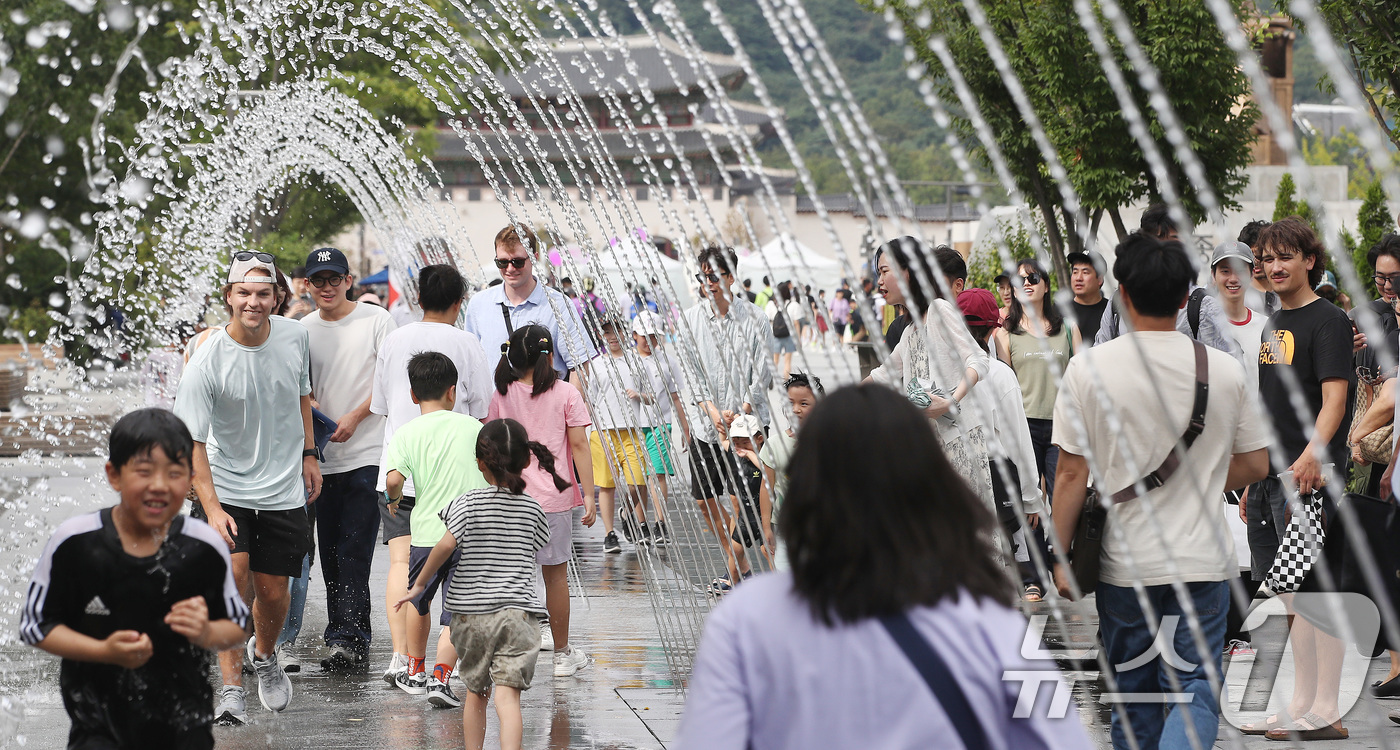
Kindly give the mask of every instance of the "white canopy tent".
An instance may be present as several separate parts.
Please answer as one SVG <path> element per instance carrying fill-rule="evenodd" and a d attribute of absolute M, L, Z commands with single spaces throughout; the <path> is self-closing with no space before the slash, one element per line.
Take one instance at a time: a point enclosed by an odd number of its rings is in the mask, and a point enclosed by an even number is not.
<path fill-rule="evenodd" d="M 622 238 L 607 246 L 590 252 L 581 270 L 595 278 L 595 293 L 604 298 L 612 310 L 625 311 L 629 301 L 627 297 L 628 284 L 647 287 L 650 294 L 665 310 L 672 302 L 681 310 L 693 304 L 692 288 L 695 282 L 682 263 L 659 252 L 654 245 L 634 238 Z M 576 278 L 575 287 L 580 286 Z"/>
<path fill-rule="evenodd" d="M 757 251 L 739 261 L 737 282 L 749 277 L 753 282 L 752 290 L 756 292 L 763 287 L 761 281 L 764 276 L 768 276 L 775 286 L 784 281 L 792 281 L 798 285 L 810 285 L 814 295 L 820 290 L 826 290 L 829 300 L 845 275 L 841 264 L 836 260 L 819 254 L 789 235 L 781 235 Z"/>

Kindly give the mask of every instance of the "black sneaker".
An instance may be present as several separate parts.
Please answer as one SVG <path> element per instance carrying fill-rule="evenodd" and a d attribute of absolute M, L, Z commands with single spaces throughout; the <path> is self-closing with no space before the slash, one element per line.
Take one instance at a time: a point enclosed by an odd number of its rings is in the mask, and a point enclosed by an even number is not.
<path fill-rule="evenodd" d="M 672 542 L 671 537 L 664 521 L 657 521 L 652 528 L 652 543 L 658 546 L 666 545 Z"/>
<path fill-rule="evenodd" d="M 603 548 L 605 553 L 621 553 L 621 546 L 616 533 L 610 530 L 605 536 L 603 543 Z"/>
<path fill-rule="evenodd" d="M 621 532 L 623 537 L 627 542 L 635 544 L 636 534 L 630 519 L 623 517 L 617 527 Z"/>
<path fill-rule="evenodd" d="M 439 708 L 459 708 L 463 704 L 447 684 L 430 676 L 427 686 L 427 699 L 430 704 Z"/>
<path fill-rule="evenodd" d="M 342 644 L 332 644 L 330 648 L 330 654 L 320 662 L 324 672 L 344 672 L 352 670 L 364 663 L 364 658 L 349 647 Z"/>
<path fill-rule="evenodd" d="M 653 544 L 654 542 L 653 534 L 646 521 L 643 521 L 640 525 L 637 544 L 639 545 L 646 544 Z"/>

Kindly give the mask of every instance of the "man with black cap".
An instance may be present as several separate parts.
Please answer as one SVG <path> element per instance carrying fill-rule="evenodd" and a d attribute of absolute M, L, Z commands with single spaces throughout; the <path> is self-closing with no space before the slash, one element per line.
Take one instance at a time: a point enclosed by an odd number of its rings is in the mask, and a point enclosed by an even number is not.
<path fill-rule="evenodd" d="M 370 413 L 375 365 L 382 341 L 397 327 L 388 311 L 379 306 L 350 300 L 346 294 L 355 281 L 343 252 L 329 247 L 311 251 L 304 266 L 316 309 L 301 320 L 309 335 L 312 388 L 320 409 L 338 425 L 324 451 L 322 499 L 317 503 L 316 523 L 326 592 L 328 623 L 323 636 L 331 654 L 321 662 L 326 671 L 344 670 L 365 661 L 371 637 L 369 580 L 379 522 L 378 495 L 375 488 L 384 433 L 384 416 Z"/>
<path fill-rule="evenodd" d="M 230 546 L 234 580 L 244 601 L 253 602 L 254 637 L 248 644 L 263 706 L 275 712 L 287 708 L 293 687 L 281 667 L 275 647 L 287 616 L 290 600 L 288 580 L 301 574 L 310 536 L 306 505 L 318 499 L 322 481 L 312 429 L 309 341 L 306 329 L 296 321 L 271 315 L 276 304 L 277 272 L 271 253 L 242 251 L 235 252 L 222 293 L 231 318 L 226 328 L 212 335 L 190 358 L 179 385 L 174 411 L 186 423 L 194 439 L 194 488 L 208 522 Z M 216 723 L 241 724 L 248 722 L 242 678 L 242 649 L 219 653 L 223 683 L 214 711 Z"/>
<path fill-rule="evenodd" d="M 1073 307 L 1082 339 L 1091 345 L 1098 331 L 1104 311 L 1108 303 L 1107 299 L 1102 293 L 1106 272 L 1106 263 L 1098 253 L 1091 251 L 1069 253 L 1066 258 L 1071 268 L 1071 289 L 1073 293 Z"/>

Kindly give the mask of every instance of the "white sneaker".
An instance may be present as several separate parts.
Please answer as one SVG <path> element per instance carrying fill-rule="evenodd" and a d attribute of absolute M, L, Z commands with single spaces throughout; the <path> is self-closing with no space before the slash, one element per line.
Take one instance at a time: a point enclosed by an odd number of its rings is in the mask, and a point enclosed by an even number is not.
<path fill-rule="evenodd" d="M 396 679 L 399 673 L 406 672 L 407 668 L 407 664 L 402 654 L 394 653 L 388 666 L 383 673 L 383 678 L 389 687 L 396 687 Z"/>
<path fill-rule="evenodd" d="M 275 648 L 273 653 L 266 659 L 254 659 L 254 669 L 257 677 L 260 701 L 267 710 L 279 712 L 285 709 L 290 702 L 293 692 L 292 682 L 280 666 Z"/>
<path fill-rule="evenodd" d="M 568 646 L 564 651 L 555 651 L 553 655 L 554 677 L 569 677 L 588 664 L 588 658 L 583 650 L 575 646 Z"/>
<path fill-rule="evenodd" d="M 216 724 L 227 726 L 239 726 L 248 723 L 248 718 L 244 688 L 240 686 L 232 685 L 223 685 L 216 695 L 217 701 L 214 708 L 215 720 Z"/>
<path fill-rule="evenodd" d="M 554 638 L 552 634 L 552 629 L 548 623 L 541 623 L 540 627 L 541 633 L 541 651 L 555 651 L 555 646 Z"/>
<path fill-rule="evenodd" d="M 300 658 L 288 652 L 288 644 L 284 644 L 276 646 L 278 660 L 284 672 L 288 674 L 292 674 L 301 673 L 302 665 Z"/>

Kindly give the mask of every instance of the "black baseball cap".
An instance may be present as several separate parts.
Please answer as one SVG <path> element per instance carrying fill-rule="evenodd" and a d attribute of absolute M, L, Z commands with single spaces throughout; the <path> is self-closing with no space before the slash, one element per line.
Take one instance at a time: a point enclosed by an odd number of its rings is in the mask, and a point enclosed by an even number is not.
<path fill-rule="evenodd" d="M 348 261 L 343 253 L 337 249 L 329 247 L 324 247 L 312 251 L 307 258 L 305 268 L 306 277 L 309 278 L 320 272 L 331 271 L 341 274 L 349 274 L 350 271 Z"/>

